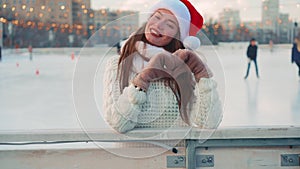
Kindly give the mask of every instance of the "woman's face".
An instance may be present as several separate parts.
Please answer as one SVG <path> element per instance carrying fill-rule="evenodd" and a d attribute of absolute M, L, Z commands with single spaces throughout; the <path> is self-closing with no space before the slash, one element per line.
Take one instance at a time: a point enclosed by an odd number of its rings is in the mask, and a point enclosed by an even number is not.
<path fill-rule="evenodd" d="M 161 47 L 166 45 L 171 42 L 172 38 L 180 38 L 174 36 L 179 35 L 179 28 L 177 20 L 175 16 L 170 11 L 163 9 L 159 9 L 150 17 L 146 25 L 145 32 L 145 36 L 148 41 L 149 42 L 153 45 Z"/>

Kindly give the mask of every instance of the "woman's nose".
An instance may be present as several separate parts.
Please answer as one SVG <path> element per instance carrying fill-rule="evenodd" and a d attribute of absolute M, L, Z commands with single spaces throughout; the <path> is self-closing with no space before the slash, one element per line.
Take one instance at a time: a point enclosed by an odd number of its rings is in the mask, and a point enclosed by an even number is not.
<path fill-rule="evenodd" d="M 164 21 L 162 20 L 160 20 L 156 22 L 156 25 L 159 30 L 163 30 L 164 26 L 162 25 L 164 25 Z"/>

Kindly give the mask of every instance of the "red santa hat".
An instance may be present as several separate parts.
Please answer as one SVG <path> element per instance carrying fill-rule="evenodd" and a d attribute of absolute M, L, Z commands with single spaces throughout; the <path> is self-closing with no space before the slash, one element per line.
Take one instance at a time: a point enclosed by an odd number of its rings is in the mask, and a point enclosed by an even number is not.
<path fill-rule="evenodd" d="M 184 44 L 186 48 L 197 49 L 200 45 L 200 40 L 197 38 L 195 36 L 200 29 L 202 28 L 203 24 L 203 18 L 201 15 L 195 8 L 188 0 L 161 0 L 153 6 L 150 10 L 151 13 L 153 13 L 159 9 L 166 9 L 172 12 L 175 16 L 179 24 L 180 34 L 180 39 Z"/>

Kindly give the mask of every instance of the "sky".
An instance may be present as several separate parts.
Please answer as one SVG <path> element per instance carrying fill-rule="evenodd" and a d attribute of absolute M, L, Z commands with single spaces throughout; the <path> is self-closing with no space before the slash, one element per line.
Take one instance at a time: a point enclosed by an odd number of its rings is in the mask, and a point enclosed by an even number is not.
<path fill-rule="evenodd" d="M 242 22 L 243 21 L 260 21 L 261 19 L 262 8 L 261 8 L 263 0 L 204 0 L 189 0 L 204 17 L 206 21 L 210 18 L 217 19 L 220 12 L 225 8 L 239 9 Z M 159 0 L 150 0 L 152 1 L 146 0 L 91 0 L 91 4 L 93 9 L 98 9 L 105 8 L 127 10 L 137 10 L 141 12 L 147 11 L 148 8 L 153 4 Z M 300 22 L 300 0 L 280 0 L 280 13 L 286 13 L 290 14 L 290 18 L 294 21 Z"/>

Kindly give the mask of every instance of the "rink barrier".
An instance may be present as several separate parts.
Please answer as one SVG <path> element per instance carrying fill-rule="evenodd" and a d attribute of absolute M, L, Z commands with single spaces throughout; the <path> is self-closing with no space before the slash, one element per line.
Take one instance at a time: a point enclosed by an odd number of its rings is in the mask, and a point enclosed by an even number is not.
<path fill-rule="evenodd" d="M 282 168 L 289 169 L 299 169 L 300 145 L 300 126 L 277 126 L 275 127 L 256 127 L 222 128 L 218 129 L 203 143 L 199 138 L 199 132 L 210 134 L 213 131 L 194 129 L 189 132 L 185 138 L 185 147 L 177 147 L 179 153 L 175 153 L 171 151 L 167 151 L 154 157 L 142 159 L 131 159 L 114 155 L 92 144 L 86 143 L 105 142 L 114 143 L 118 142 L 139 141 L 148 141 L 181 140 L 182 132 L 186 131 L 179 128 L 167 134 L 161 134 L 163 129 L 138 129 L 131 131 L 125 136 L 112 131 L 104 130 L 89 130 L 88 133 L 78 130 L 46 130 L 24 131 L 0 131 L 0 162 L 1 166 L 9 168 L 38 168 L 41 166 L 46 169 L 55 168 L 74 168 L 78 169 L 83 168 L 99 168 L 105 167 L 112 168 L 169 168 L 185 168 L 189 169 L 202 168 L 213 168 L 220 169 L 243 168 L 258 169 L 267 168 L 278 169 Z M 152 147 L 146 147 L 142 148 L 129 148 L 125 151 L 150 151 L 156 148 Z M 154 135 L 160 135 L 154 139 L 146 140 L 140 138 L 146 138 Z M 62 158 L 64 162 L 57 162 Z M 76 143 L 72 145 L 65 143 Z M 135 139 L 128 139 L 128 136 Z"/>

